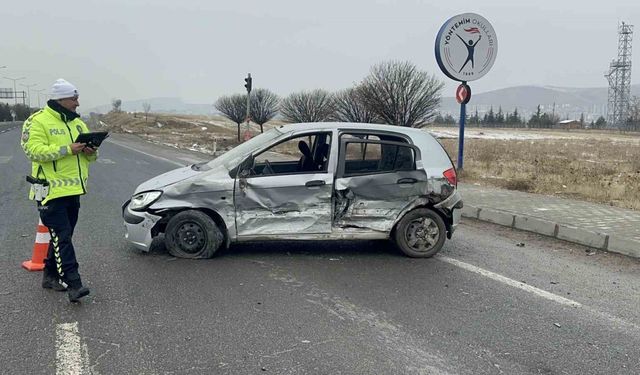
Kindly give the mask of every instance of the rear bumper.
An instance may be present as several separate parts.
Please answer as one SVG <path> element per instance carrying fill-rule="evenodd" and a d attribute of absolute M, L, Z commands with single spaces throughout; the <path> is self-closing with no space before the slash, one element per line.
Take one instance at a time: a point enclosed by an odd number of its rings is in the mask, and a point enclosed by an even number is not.
<path fill-rule="evenodd" d="M 454 208 L 452 211 L 452 217 L 451 232 L 453 233 L 456 229 L 458 225 L 460 222 L 462 214 L 462 207 L 459 208 Z M 460 201 L 461 205 L 462 206 L 462 201 Z"/>
<path fill-rule="evenodd" d="M 456 229 L 461 220 L 463 204 L 462 198 L 460 194 L 457 189 L 448 198 L 434 206 L 436 208 L 445 210 L 450 212 L 451 217 L 451 221 L 449 237 Z"/>
<path fill-rule="evenodd" d="M 146 212 L 140 212 L 129 210 L 129 200 L 123 206 L 123 214 L 125 230 L 125 238 L 136 248 L 146 252 L 149 251 L 153 238 L 152 233 L 152 229 L 161 218 L 161 216 L 152 215 Z"/>

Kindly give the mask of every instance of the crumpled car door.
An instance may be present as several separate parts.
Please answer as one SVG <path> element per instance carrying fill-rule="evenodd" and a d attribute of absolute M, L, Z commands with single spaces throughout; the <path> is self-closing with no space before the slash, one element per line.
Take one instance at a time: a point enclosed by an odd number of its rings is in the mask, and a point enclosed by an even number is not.
<path fill-rule="evenodd" d="M 418 152 L 415 146 L 396 142 L 374 141 L 361 140 L 363 141 L 350 141 L 341 143 L 338 169 L 335 188 L 334 227 L 355 227 L 386 232 L 390 231 L 396 219 L 402 210 L 426 192 L 428 188 L 428 179 L 425 171 L 415 169 L 415 156 Z M 346 156 L 348 143 L 375 144 L 400 147 L 405 155 L 411 152 L 412 160 L 401 160 L 396 156 L 390 160 L 379 160 L 377 167 L 349 168 L 350 160 Z M 392 163 L 390 167 L 381 164 Z"/>
<path fill-rule="evenodd" d="M 292 237 L 298 234 L 325 234 L 331 232 L 331 200 L 333 188 L 333 173 L 308 173 L 306 174 L 290 175 L 262 176 L 246 178 L 237 177 L 235 188 L 236 226 L 238 236 L 250 236 L 275 235 Z"/>

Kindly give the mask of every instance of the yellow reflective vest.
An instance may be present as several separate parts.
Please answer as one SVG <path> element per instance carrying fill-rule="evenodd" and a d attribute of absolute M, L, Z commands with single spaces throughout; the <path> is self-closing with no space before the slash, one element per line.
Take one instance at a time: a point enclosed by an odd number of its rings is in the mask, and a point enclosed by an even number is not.
<path fill-rule="evenodd" d="M 66 196 L 81 195 L 87 193 L 87 183 L 89 172 L 89 163 L 96 160 L 98 154 L 88 155 L 81 152 L 76 155 L 72 154 L 70 146 L 80 133 L 90 132 L 87 126 L 79 117 L 70 118 L 64 113 L 58 112 L 48 105 L 32 115 L 24 122 L 22 130 L 21 145 L 28 159 L 32 161 L 32 177 L 44 179 L 50 184 L 48 194 L 42 202 L 44 204 L 53 199 Z M 34 190 L 31 189 L 29 198 L 34 199 Z"/>

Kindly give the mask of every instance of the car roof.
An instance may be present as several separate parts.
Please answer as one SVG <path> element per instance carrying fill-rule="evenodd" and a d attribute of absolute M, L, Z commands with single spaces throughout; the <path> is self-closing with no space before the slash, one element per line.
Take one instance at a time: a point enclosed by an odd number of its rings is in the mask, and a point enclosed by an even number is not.
<path fill-rule="evenodd" d="M 315 122 L 311 123 L 298 123 L 282 125 L 278 126 L 277 129 L 282 132 L 293 132 L 309 130 L 317 131 L 322 130 L 333 130 L 335 129 L 377 131 L 391 132 L 405 134 L 409 136 L 417 143 L 418 143 L 425 138 L 435 139 L 431 134 L 424 130 L 413 128 L 393 125 L 366 123 L 338 122 Z"/>
<path fill-rule="evenodd" d="M 314 122 L 312 123 L 297 123 L 278 126 L 276 129 L 283 133 L 295 132 L 308 130 L 319 131 L 325 130 L 326 131 L 338 129 L 343 130 L 353 130 L 378 131 L 398 133 L 406 135 L 410 137 L 415 145 L 424 151 L 432 151 L 422 155 L 423 159 L 428 159 L 430 165 L 434 167 L 438 170 L 450 169 L 453 163 L 442 146 L 431 133 L 425 130 L 415 128 L 392 125 L 365 123 L 337 122 Z"/>

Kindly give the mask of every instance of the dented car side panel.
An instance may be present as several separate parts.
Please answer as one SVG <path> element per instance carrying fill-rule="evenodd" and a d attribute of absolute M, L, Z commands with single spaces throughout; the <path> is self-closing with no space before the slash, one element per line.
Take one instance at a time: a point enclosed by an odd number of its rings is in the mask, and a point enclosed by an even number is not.
<path fill-rule="evenodd" d="M 331 207 L 333 184 L 333 173 L 312 173 L 283 176 L 264 176 L 248 178 L 238 178 L 235 190 L 236 224 L 238 236 L 250 236 L 270 234 L 277 235 L 292 234 L 331 233 Z"/>
<path fill-rule="evenodd" d="M 418 170 L 340 178 L 336 180 L 335 208 L 334 225 L 340 227 L 356 227 L 365 228 L 377 231 L 389 232 L 394 224 L 399 213 L 408 205 L 422 195 L 426 194 L 428 184 L 425 172 Z"/>

